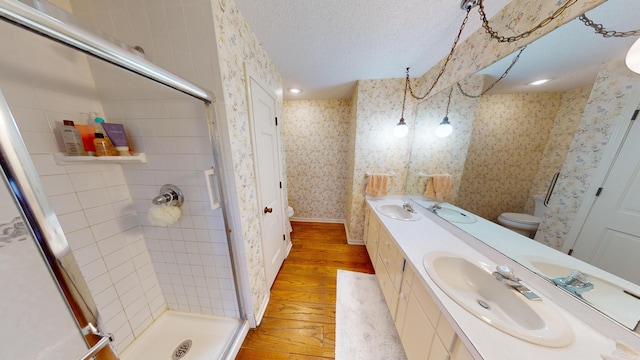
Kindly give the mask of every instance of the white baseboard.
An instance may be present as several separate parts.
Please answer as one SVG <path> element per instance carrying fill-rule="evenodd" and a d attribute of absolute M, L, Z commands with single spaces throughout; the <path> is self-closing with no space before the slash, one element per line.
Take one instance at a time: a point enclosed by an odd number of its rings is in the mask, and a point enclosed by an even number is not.
<path fill-rule="evenodd" d="M 347 243 L 350 245 L 365 245 L 364 240 L 353 239 L 351 238 L 349 229 L 346 223 L 345 224 L 345 232 L 346 230 Z"/>
<path fill-rule="evenodd" d="M 312 218 L 306 218 L 292 217 L 288 220 L 298 222 L 308 222 L 329 223 L 337 223 L 342 224 L 346 223 L 344 219 L 332 219 Z"/>
<path fill-rule="evenodd" d="M 250 318 L 250 325 L 253 329 L 259 326 L 264 315 L 266 311 L 268 304 L 270 300 L 270 294 L 268 293 L 263 302 L 263 303 L 260 308 L 258 313 L 254 315 L 253 320 L 252 322 Z"/>

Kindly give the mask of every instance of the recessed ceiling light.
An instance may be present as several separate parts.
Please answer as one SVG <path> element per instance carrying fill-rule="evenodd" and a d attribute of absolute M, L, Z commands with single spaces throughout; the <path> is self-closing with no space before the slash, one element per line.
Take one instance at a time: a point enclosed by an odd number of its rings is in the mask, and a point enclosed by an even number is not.
<path fill-rule="evenodd" d="M 528 85 L 534 86 L 541 85 L 551 80 L 549 79 L 540 79 L 542 80 L 537 80 L 530 83 Z"/>
<path fill-rule="evenodd" d="M 289 93 L 295 94 L 299 94 L 303 92 L 302 89 L 296 88 L 290 88 L 288 89 Z"/>

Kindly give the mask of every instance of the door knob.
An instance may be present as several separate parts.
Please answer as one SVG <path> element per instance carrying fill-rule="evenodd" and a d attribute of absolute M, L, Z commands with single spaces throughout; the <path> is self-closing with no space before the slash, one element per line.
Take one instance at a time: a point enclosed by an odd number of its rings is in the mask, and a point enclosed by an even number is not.
<path fill-rule="evenodd" d="M 263 211 L 265 214 L 268 213 L 272 213 L 273 209 L 268 207 L 265 207 Z"/>

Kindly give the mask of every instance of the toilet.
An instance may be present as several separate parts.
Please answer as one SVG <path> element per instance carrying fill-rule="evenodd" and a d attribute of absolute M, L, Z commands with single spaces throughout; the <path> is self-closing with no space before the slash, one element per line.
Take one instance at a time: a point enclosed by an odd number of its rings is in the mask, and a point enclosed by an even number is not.
<path fill-rule="evenodd" d="M 294 213 L 294 209 L 290 206 L 288 206 L 287 211 L 287 217 L 288 215 L 287 223 L 288 231 L 291 232 L 293 231 L 292 224 L 291 226 L 290 218 L 293 217 Z"/>
<path fill-rule="evenodd" d="M 533 238 L 539 226 L 546 207 L 544 204 L 544 196 L 540 195 L 533 195 L 535 206 L 534 215 L 531 215 L 523 213 L 502 213 L 497 219 L 499 224 L 511 230 L 528 237 Z"/>

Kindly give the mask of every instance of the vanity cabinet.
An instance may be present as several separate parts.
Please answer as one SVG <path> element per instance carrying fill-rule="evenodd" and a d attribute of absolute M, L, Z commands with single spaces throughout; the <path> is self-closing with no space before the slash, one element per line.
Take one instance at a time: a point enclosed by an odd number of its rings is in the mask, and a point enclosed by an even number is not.
<path fill-rule="evenodd" d="M 407 356 L 409 360 L 469 360 L 474 359 L 456 334 L 453 328 L 438 307 L 429 293 L 425 285 L 419 278 L 411 264 L 406 263 L 403 253 L 395 240 L 382 225 L 375 212 L 367 206 L 365 217 L 365 244 L 375 270 L 376 275 Z"/>
<path fill-rule="evenodd" d="M 408 359 L 441 360 L 453 359 L 451 355 L 456 346 L 460 342 L 452 328 L 422 283 L 415 278 L 415 274 L 411 266 L 406 266 L 402 290 L 400 294 L 395 323 Z"/>
<path fill-rule="evenodd" d="M 371 211 L 369 207 L 367 207 L 365 217 L 365 232 L 364 239 L 365 245 L 371 261 L 375 268 L 377 256 L 379 238 L 380 222 L 373 211 Z"/>
<path fill-rule="evenodd" d="M 378 280 L 393 319 L 395 319 L 396 312 L 402 280 L 404 264 L 405 261 L 400 250 L 395 242 L 384 228 L 380 228 L 379 235 L 377 258 L 374 267 Z"/>

